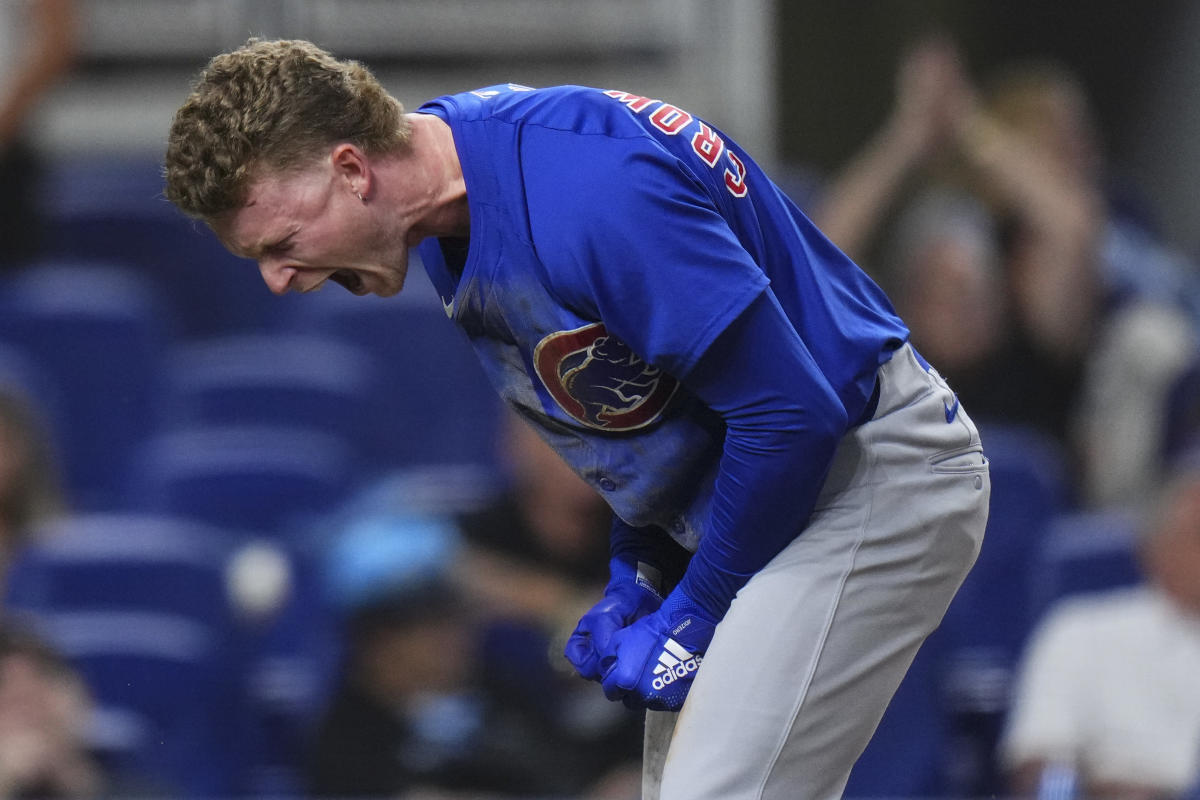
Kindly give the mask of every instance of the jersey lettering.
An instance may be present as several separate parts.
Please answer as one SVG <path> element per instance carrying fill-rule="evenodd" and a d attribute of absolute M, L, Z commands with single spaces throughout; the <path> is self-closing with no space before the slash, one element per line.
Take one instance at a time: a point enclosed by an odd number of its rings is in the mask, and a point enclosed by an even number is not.
<path fill-rule="evenodd" d="M 668 135 L 675 135 L 696 121 L 700 129 L 691 138 L 692 150 L 700 160 L 713 169 L 717 169 L 723 152 L 733 166 L 724 170 L 724 183 L 728 191 L 736 198 L 742 198 L 748 195 L 747 170 L 743 161 L 726 147 L 722 137 L 703 121 L 697 120 L 691 114 L 676 106 L 654 99 L 617 90 L 604 90 L 603 94 L 629 107 L 635 113 L 640 114 L 658 104 L 649 118 L 650 123 L 657 129 Z"/>
<path fill-rule="evenodd" d="M 693 121 L 692 115 L 673 105 L 663 104 L 651 115 L 650 120 L 655 127 L 669 135 L 674 135 Z"/>
<path fill-rule="evenodd" d="M 710 168 L 715 168 L 724 148 L 724 140 L 707 125 L 702 120 L 699 124 L 700 129 L 693 137 L 691 143 L 694 151 Z"/>
<path fill-rule="evenodd" d="M 746 196 L 748 189 L 745 181 L 746 171 L 746 167 L 739 157 L 731 151 L 727 151 L 727 156 L 734 166 L 736 173 L 732 170 L 726 169 L 724 175 L 726 185 L 730 192 L 736 197 L 742 197 Z"/>
<path fill-rule="evenodd" d="M 604 92 L 605 95 L 613 98 L 626 105 L 636 113 L 640 113 L 644 111 L 653 104 L 661 102 L 660 101 L 642 96 L 635 95 L 617 90 L 609 90 Z"/>

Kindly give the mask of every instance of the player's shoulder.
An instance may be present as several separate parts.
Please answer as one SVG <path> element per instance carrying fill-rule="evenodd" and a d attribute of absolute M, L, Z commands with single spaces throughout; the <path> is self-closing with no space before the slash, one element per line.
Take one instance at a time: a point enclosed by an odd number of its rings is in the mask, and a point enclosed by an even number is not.
<path fill-rule="evenodd" d="M 634 133 L 637 129 L 629 125 L 630 116 L 624 108 L 611 99 L 612 93 L 598 88 L 576 85 L 561 85 L 538 88 L 507 82 L 437 98 L 426 103 L 419 110 L 439 109 L 461 120 L 490 120 L 526 124 L 579 133 Z"/>

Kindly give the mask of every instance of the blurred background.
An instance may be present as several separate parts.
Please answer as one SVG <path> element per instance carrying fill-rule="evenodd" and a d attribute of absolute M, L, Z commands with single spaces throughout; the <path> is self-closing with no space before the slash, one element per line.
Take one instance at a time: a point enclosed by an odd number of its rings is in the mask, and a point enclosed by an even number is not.
<path fill-rule="evenodd" d="M 667 99 L 713 123 L 748 148 L 808 214 L 889 291 L 923 353 L 945 374 L 981 427 L 994 474 L 993 508 L 984 553 L 945 621 L 923 649 L 847 788 L 847 797 L 1200 797 L 1200 267 L 1200 4 L 1192 2 L 892 0 L 870 3 L 751 0 L 0 0 L 0 797 L 637 797 L 641 720 L 568 672 L 561 643 L 606 582 L 607 514 L 601 501 L 499 407 L 462 335 L 447 321 L 421 269 L 397 299 L 354 298 L 333 288 L 305 298 L 271 296 L 251 263 L 236 259 L 163 200 L 159 167 L 172 114 L 207 59 L 254 36 L 304 38 L 366 63 L 409 110 L 435 96 L 497 83 L 593 85 Z"/>

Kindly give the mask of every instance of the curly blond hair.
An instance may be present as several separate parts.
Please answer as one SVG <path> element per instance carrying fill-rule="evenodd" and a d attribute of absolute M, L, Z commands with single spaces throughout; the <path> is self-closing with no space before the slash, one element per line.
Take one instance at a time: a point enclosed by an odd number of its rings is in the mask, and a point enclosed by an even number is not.
<path fill-rule="evenodd" d="M 173 117 L 164 164 L 165 196 L 187 215 L 207 221 L 243 205 L 248 185 L 259 169 L 283 172 L 310 165 L 330 144 L 347 141 L 374 155 L 403 148 L 411 132 L 401 104 L 392 98 L 366 67 L 356 61 L 340 60 L 310 42 L 298 40 L 262 40 L 252 37 L 239 49 L 212 58 L 193 86 L 191 93 Z"/>

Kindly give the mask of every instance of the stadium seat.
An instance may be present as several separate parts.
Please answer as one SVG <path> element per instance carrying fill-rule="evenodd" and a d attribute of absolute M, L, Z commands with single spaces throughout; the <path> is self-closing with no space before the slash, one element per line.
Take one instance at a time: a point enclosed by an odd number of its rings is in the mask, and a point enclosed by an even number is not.
<path fill-rule="evenodd" d="M 186 218 L 164 199 L 160 158 L 97 158 L 84 156 L 55 163 L 46 186 L 47 242 L 48 257 L 58 260 L 99 259 L 125 264 L 166 300 L 181 337 L 199 337 L 253 329 L 261 324 L 264 305 L 273 299 L 252 262 L 232 256 L 203 224 Z"/>
<path fill-rule="evenodd" d="M 163 384 L 164 425 L 171 427 L 210 425 L 286 425 L 334 434 L 349 442 L 358 456 L 366 453 L 375 434 L 373 413 L 380 389 L 378 367 L 370 353 L 341 339 L 311 334 L 259 334 L 228 335 L 180 344 L 167 353 Z"/>
<path fill-rule="evenodd" d="M 19 554 L 19 566 L 13 570 L 7 586 L 10 598 L 18 597 L 23 605 L 118 608 L 152 606 L 161 611 L 191 617 L 213 626 L 226 619 L 224 591 L 214 594 L 211 589 L 224 581 L 223 572 L 236 542 L 228 532 L 175 517 L 120 513 L 94 513 L 64 516 L 41 527 L 29 546 Z"/>
<path fill-rule="evenodd" d="M 233 529 L 282 538 L 306 529 L 315 519 L 338 509 L 354 482 L 354 462 L 350 446 L 332 434 L 281 426 L 202 426 L 159 433 L 145 441 L 136 457 L 127 488 L 130 506 L 147 511 L 184 516 Z"/>
<path fill-rule="evenodd" d="M 279 298 L 277 329 L 290 332 L 306 332 L 339 337 L 373 354 L 380 367 L 383 387 L 376 412 L 373 462 L 382 473 L 403 467 L 455 463 L 493 464 L 500 403 L 463 332 L 446 318 L 439 300 L 414 253 L 404 291 L 394 298 L 356 297 L 333 286 L 315 294 Z"/>
<path fill-rule="evenodd" d="M 946 767 L 946 718 L 941 714 L 939 673 L 941 662 L 940 637 L 936 631 L 922 647 L 892 700 L 868 746 L 855 765 L 844 792 L 845 798 L 928 798 L 941 796 L 944 786 Z"/>
<path fill-rule="evenodd" d="M 241 641 L 227 593 L 226 569 L 235 541 L 222 531 L 173 518 L 123 514 L 89 514 L 60 519 L 43 529 L 10 568 L 6 590 L 6 613 L 24 620 L 41 633 L 79 668 L 98 705 L 90 734 L 99 753 L 120 770 L 143 776 L 188 798 L 227 796 L 238 786 L 244 753 L 240 675 Z"/>
<path fill-rule="evenodd" d="M 1067 595 L 1108 590 L 1137 584 L 1142 580 L 1137 551 L 1138 525 L 1135 515 L 1122 511 L 1080 511 L 1058 515 L 1051 523 L 1039 547 L 1030 582 L 1030 607 L 1034 620 L 1039 619 L 1052 604 Z"/>
<path fill-rule="evenodd" d="M 1161 451 L 1167 463 L 1183 459 L 1188 453 L 1200 451 L 1200 352 L 1198 352 L 1189 367 L 1178 376 L 1169 389 L 1166 401 Z"/>
<path fill-rule="evenodd" d="M 23 351 L 58 394 L 48 422 L 56 432 L 71 505 L 82 510 L 113 510 L 119 496 L 118 480 L 127 468 L 134 445 L 153 426 L 155 382 L 168 332 L 166 305 L 133 273 L 120 266 L 78 263 L 37 265 L 18 273 L 0 283 L 0 342 Z"/>

